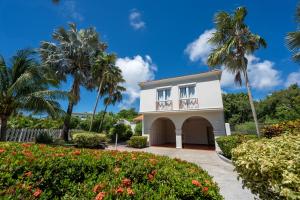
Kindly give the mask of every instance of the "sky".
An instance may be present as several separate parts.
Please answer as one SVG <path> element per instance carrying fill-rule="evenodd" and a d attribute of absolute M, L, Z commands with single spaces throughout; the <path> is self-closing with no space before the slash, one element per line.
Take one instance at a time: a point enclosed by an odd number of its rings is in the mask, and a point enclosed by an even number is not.
<path fill-rule="evenodd" d="M 105 1 L 101 0 L 63 0 L 58 4 L 53 4 L 51 0 L 0 0 L 0 53 L 7 61 L 17 50 L 25 48 L 38 48 L 41 41 L 52 41 L 51 35 L 55 29 L 62 26 L 67 27 L 68 22 L 75 22 L 79 28 L 95 27 L 102 41 L 106 42 L 109 46 L 108 51 L 118 54 L 117 66 L 121 69 L 126 81 L 125 85 L 127 89 L 123 101 L 115 106 L 110 106 L 108 110 L 116 113 L 119 109 L 134 107 L 138 110 L 139 104 L 139 92 L 138 82 L 204 72 L 209 70 L 206 64 L 206 59 L 213 47 L 207 44 L 207 40 L 214 31 L 213 17 L 215 13 L 222 10 L 232 12 L 237 6 L 245 6 L 248 10 L 246 21 L 252 32 L 260 35 L 266 40 L 268 45 L 266 49 L 260 49 L 253 55 L 248 55 L 249 65 L 249 78 L 251 83 L 254 99 L 259 100 L 276 90 L 283 89 L 294 83 L 300 84 L 300 66 L 291 60 L 291 53 L 286 47 L 284 39 L 288 31 L 295 31 L 297 27 L 295 19 L 296 0 L 230 0 L 202 0 L 168 1 L 132 0 L 128 1 L 120 0 Z M 96 91 L 89 92 L 82 88 L 81 93 L 81 100 L 74 108 L 74 112 L 91 112 L 96 98 Z M 223 93 L 245 92 L 245 88 L 236 86 L 233 82 L 233 76 L 225 70 L 222 74 L 221 85 Z M 60 86 L 64 90 L 70 90 L 71 79 Z M 66 108 L 67 102 L 62 102 L 62 106 Z M 102 103 L 97 110 L 103 110 Z"/>

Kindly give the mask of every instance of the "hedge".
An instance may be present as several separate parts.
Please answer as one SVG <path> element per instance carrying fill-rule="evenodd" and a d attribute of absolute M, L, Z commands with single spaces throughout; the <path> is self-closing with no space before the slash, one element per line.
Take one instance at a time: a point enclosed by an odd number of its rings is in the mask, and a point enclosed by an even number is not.
<path fill-rule="evenodd" d="M 264 200 L 294 199 L 299 199 L 300 195 L 300 134 L 296 135 L 284 135 L 270 139 L 266 139 L 266 138 L 255 141 L 249 141 L 240 145 L 232 151 L 232 158 L 235 168 L 239 175 L 239 178 L 243 178 L 243 185 L 247 187 L 255 194 L 259 195 L 260 199 Z"/>
<path fill-rule="evenodd" d="M 232 149 L 236 148 L 239 145 L 247 141 L 252 139 L 256 139 L 258 137 L 255 135 L 248 135 L 236 134 L 238 135 L 223 136 L 219 136 L 216 140 L 218 144 L 218 145 L 222 151 L 223 155 L 228 158 L 230 159 L 232 155 L 231 156 Z"/>
<path fill-rule="evenodd" d="M 300 132 L 300 119 L 296 119 L 298 120 L 283 122 L 279 123 L 270 125 L 264 126 L 262 130 L 262 135 L 267 138 L 270 138 L 282 135 L 283 134 L 298 134 L 296 133 Z"/>
<path fill-rule="evenodd" d="M 201 199 L 216 200 L 223 199 L 219 192 L 219 188 L 206 171 L 200 168 L 195 164 L 190 163 L 176 159 L 139 152 L 128 152 L 106 151 L 87 149 L 81 149 L 61 147 L 53 147 L 45 145 L 31 144 L 7 143 L 0 143 L 0 196 L 6 199 L 33 199 L 37 198 L 44 199 L 133 199 Z"/>
<path fill-rule="evenodd" d="M 74 134 L 73 135 L 73 141 L 78 147 L 95 148 L 103 148 L 105 144 L 108 140 L 105 134 L 101 134 L 89 132 L 79 132 Z"/>
<path fill-rule="evenodd" d="M 145 148 L 147 145 L 147 137 L 145 136 L 132 136 L 128 142 L 128 146 L 136 148 Z"/>

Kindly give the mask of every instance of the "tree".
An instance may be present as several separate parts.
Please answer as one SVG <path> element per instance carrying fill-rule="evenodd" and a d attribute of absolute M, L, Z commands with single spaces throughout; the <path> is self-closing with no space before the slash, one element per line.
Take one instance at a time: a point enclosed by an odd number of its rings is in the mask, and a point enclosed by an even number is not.
<path fill-rule="evenodd" d="M 299 48 L 300 50 L 300 32 L 299 28 L 300 22 L 300 4 L 298 4 L 296 11 L 296 21 L 298 24 L 298 30 L 293 32 L 289 32 L 286 37 L 286 40 L 287 46 L 293 53 L 293 60 L 297 62 L 300 62 L 300 53 Z"/>
<path fill-rule="evenodd" d="M 138 114 L 135 110 L 135 108 L 132 108 L 128 109 L 124 109 L 120 110 L 118 114 L 117 114 L 119 119 L 125 119 L 129 121 L 132 121 L 136 116 L 137 118 Z"/>
<path fill-rule="evenodd" d="M 53 117 L 62 112 L 59 104 L 56 100 L 60 99 L 67 98 L 67 93 L 55 90 L 48 90 L 49 85 L 52 81 L 46 79 L 44 75 L 45 71 L 43 69 L 33 57 L 33 51 L 29 50 L 19 50 L 16 55 L 12 57 L 11 66 L 7 66 L 3 57 L 0 56 L 0 111 L 1 127 L 0 131 L 1 135 L 0 140 L 5 142 L 6 138 L 7 120 L 14 113 L 16 113 L 21 110 L 33 112 L 34 114 L 41 113 L 48 113 Z"/>
<path fill-rule="evenodd" d="M 248 27 L 244 22 L 247 12 L 246 7 L 238 7 L 233 14 L 225 13 L 227 12 L 222 11 L 216 14 L 214 19 L 216 27 L 216 31 L 213 35 L 209 40 L 209 44 L 210 43 L 216 47 L 209 56 L 208 59 L 208 66 L 214 67 L 224 65 L 226 70 L 227 70 L 235 75 L 235 82 L 241 86 L 243 77 L 247 88 L 248 95 L 251 108 L 253 116 L 256 126 L 256 131 L 258 136 L 260 136 L 256 113 L 251 92 L 251 91 L 247 69 L 248 61 L 246 57 L 247 54 L 252 54 L 256 50 L 262 47 L 266 47 L 266 41 L 258 35 L 252 33 Z"/>
<path fill-rule="evenodd" d="M 98 55 L 106 49 L 106 45 L 100 42 L 98 35 L 94 28 L 90 28 L 78 30 L 75 24 L 71 23 L 69 25 L 70 30 L 65 30 L 64 28 L 60 28 L 55 31 L 52 36 L 56 43 L 45 41 L 41 42 L 40 53 L 43 64 L 49 67 L 56 75 L 58 79 L 66 81 L 68 76 L 73 77 L 73 82 L 69 92 L 70 96 L 67 110 L 67 114 L 64 121 L 63 132 L 63 137 L 66 142 L 68 139 L 68 134 L 73 107 L 80 101 L 80 86 L 84 87 L 89 90 L 93 90 L 95 87 L 92 75 L 92 68 Z"/>

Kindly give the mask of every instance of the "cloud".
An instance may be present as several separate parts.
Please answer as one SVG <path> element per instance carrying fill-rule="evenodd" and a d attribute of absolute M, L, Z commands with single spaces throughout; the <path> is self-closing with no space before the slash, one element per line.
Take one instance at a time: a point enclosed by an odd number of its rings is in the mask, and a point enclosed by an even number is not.
<path fill-rule="evenodd" d="M 185 50 L 185 52 L 189 57 L 190 60 L 194 62 L 199 60 L 204 64 L 206 64 L 207 60 L 207 58 L 213 48 L 212 45 L 211 45 L 207 43 L 208 39 L 212 37 L 212 35 L 215 31 L 215 29 L 209 29 L 211 30 L 207 30 L 202 34 L 194 41 L 188 44 Z"/>
<path fill-rule="evenodd" d="M 77 1 L 71 0 L 66 0 L 66 2 L 65 0 L 63 4 L 62 2 L 61 12 L 65 17 L 70 18 L 73 20 L 81 22 L 85 19 L 84 18 L 80 12 L 79 13 L 78 8 L 76 2 Z"/>
<path fill-rule="evenodd" d="M 145 28 L 146 24 L 145 23 L 142 19 L 141 14 L 138 10 L 134 9 L 130 11 L 129 18 L 130 25 L 134 28 L 133 29 L 137 30 Z"/>
<path fill-rule="evenodd" d="M 297 72 L 293 72 L 289 74 L 285 83 L 286 88 L 287 87 L 293 84 L 298 83 L 296 84 L 300 85 L 300 70 Z"/>
<path fill-rule="evenodd" d="M 248 63 L 248 73 L 251 86 L 255 89 L 260 90 L 269 89 L 277 86 L 282 83 L 280 76 L 280 72 L 275 69 L 274 62 L 267 60 L 263 60 L 253 55 L 247 55 Z M 208 39 L 212 37 L 212 35 L 215 31 L 215 29 L 211 29 L 205 31 L 194 41 L 187 45 L 185 52 L 189 57 L 190 60 L 194 62 L 196 61 L 200 61 L 204 64 L 206 64 L 209 55 L 211 51 L 214 47 L 208 43 Z M 234 75 L 230 72 L 226 70 L 224 66 L 220 68 L 223 70 L 221 81 L 222 87 L 233 88 L 238 88 L 238 86 L 234 84 Z"/>
<path fill-rule="evenodd" d="M 143 58 L 142 56 L 138 55 L 134 56 L 136 57 L 131 58 L 127 57 L 123 58 L 118 58 L 116 62 L 116 65 L 121 69 L 123 77 L 126 81 L 124 85 L 126 89 L 125 95 L 126 95 L 122 105 L 124 107 L 128 107 L 138 99 L 140 95 L 140 89 L 138 83 L 149 80 L 153 80 L 155 76 L 154 73 L 157 69 L 155 65 L 153 63 L 151 58 L 148 54 Z"/>

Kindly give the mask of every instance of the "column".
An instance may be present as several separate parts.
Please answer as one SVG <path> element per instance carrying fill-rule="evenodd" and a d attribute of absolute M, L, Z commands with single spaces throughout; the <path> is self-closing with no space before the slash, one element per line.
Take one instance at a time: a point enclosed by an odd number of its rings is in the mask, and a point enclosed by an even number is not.
<path fill-rule="evenodd" d="M 180 129 L 176 129 L 176 148 L 177 148 L 181 149 L 182 147 L 182 130 Z"/>

